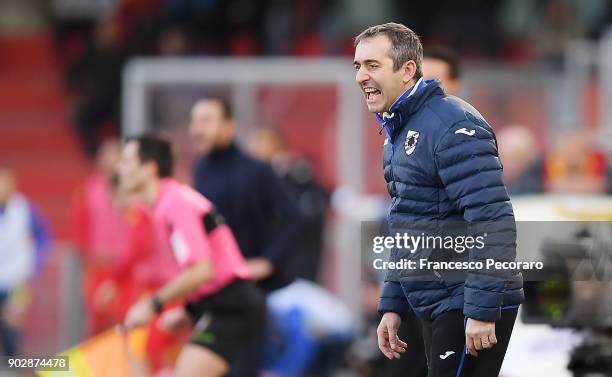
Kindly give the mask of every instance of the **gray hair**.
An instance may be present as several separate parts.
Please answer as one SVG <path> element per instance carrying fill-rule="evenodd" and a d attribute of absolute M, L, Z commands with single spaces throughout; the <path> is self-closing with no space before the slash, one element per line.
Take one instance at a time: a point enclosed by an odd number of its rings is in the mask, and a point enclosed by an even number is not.
<path fill-rule="evenodd" d="M 355 46 L 363 40 L 374 37 L 380 34 L 384 34 L 389 38 L 391 45 L 390 57 L 393 61 L 393 69 L 396 71 L 406 62 L 411 60 L 415 62 L 416 68 L 415 79 L 420 79 L 423 75 L 422 71 L 423 47 L 417 34 L 409 28 L 402 24 L 390 22 L 384 24 L 372 26 L 368 28 L 355 37 Z"/>

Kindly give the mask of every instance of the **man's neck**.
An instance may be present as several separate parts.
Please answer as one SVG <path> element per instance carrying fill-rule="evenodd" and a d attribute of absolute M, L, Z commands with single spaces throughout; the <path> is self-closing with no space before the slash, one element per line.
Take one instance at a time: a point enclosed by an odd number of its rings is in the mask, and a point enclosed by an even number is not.
<path fill-rule="evenodd" d="M 407 91 L 414 87 L 418 81 L 418 80 L 413 79 L 403 86 L 403 90 L 402 91 L 395 99 L 393 103 L 394 103 Z"/>
<path fill-rule="evenodd" d="M 233 139 L 226 139 L 228 140 L 224 140 L 218 144 L 217 145 L 215 149 L 218 150 L 225 150 L 229 148 L 230 148 L 233 143 Z"/>
<path fill-rule="evenodd" d="M 392 106 L 398 101 L 400 97 L 415 85 L 417 81 L 413 79 L 403 86 L 403 88 L 402 92 L 397 95 L 387 110 L 383 112 L 381 112 L 378 114 L 382 117 L 385 112 L 389 112 Z"/>
<path fill-rule="evenodd" d="M 216 156 L 222 154 L 226 151 L 227 151 L 231 148 L 233 144 L 233 140 L 231 139 L 228 141 L 216 144 L 214 148 L 206 155 L 211 156 Z"/>
<path fill-rule="evenodd" d="M 143 193 L 143 197 L 145 201 L 150 207 L 154 207 L 157 201 L 157 200 L 159 193 L 161 180 L 159 179 L 155 179 L 146 186 Z"/>

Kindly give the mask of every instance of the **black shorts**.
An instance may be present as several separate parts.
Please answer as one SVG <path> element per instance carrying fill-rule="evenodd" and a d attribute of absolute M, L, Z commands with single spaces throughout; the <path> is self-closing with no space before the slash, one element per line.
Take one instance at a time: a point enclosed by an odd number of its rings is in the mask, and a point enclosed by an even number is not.
<path fill-rule="evenodd" d="M 219 355 L 231 365 L 235 362 L 236 356 L 245 346 L 253 347 L 253 340 L 257 335 L 257 331 L 265 325 L 266 310 L 265 299 L 263 295 L 251 281 L 237 280 L 213 295 L 207 296 L 196 302 L 191 302 L 186 305 L 186 309 L 191 316 L 195 324 L 190 343 L 205 347 Z"/>

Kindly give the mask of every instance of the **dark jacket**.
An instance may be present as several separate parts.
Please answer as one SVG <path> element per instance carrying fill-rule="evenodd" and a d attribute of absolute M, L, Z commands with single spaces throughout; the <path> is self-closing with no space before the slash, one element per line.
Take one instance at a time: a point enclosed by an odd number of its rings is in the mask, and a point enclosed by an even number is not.
<path fill-rule="evenodd" d="M 384 118 L 379 118 L 388 135 L 384 148 L 384 174 L 392 201 L 388 219 L 391 232 L 412 232 L 419 234 L 425 229 L 452 233 L 461 227 L 472 236 L 487 234 L 484 248 L 461 253 L 454 251 L 422 248 L 412 255 L 397 249 L 392 250 L 391 258 L 395 260 L 405 258 L 451 261 L 514 261 L 516 256 L 516 230 L 512 206 L 502 179 L 502 166 L 498 157 L 497 144 L 493 130 L 473 107 L 461 99 L 444 94 L 437 80 L 431 80 L 411 96 L 403 95 Z M 394 311 L 403 314 L 409 302 L 419 317 L 432 318 L 446 311 L 460 309 L 467 317 L 489 321 L 499 320 L 501 307 L 518 305 L 523 301 L 522 276 L 519 270 L 486 271 L 482 270 L 442 271 L 428 269 L 404 271 L 405 275 L 400 276 L 396 271 L 389 273 L 382 291 L 379 312 Z"/>
<path fill-rule="evenodd" d="M 194 187 L 212 202 L 223 216 L 235 236 L 243 255 L 247 258 L 264 257 L 273 263 L 275 271 L 271 277 L 261 282 L 261 287 L 268 291 L 282 287 L 291 281 L 292 277 L 287 275 L 286 260 L 291 257 L 290 245 L 299 227 L 301 217 L 296 205 L 269 164 L 255 159 L 245 154 L 232 143 L 227 147 L 200 158 L 194 168 Z"/>

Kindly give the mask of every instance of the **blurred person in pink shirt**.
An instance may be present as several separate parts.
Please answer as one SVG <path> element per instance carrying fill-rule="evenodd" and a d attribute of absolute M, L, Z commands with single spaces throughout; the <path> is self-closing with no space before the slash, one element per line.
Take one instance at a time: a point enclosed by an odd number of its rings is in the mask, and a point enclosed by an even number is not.
<path fill-rule="evenodd" d="M 161 272 L 174 274 L 174 278 L 151 296 L 141 300 L 129 309 L 123 327 L 128 330 L 150 323 L 166 306 L 185 301 L 186 305 L 173 308 L 163 313 L 161 324 L 168 329 L 178 329 L 191 319 L 195 325 L 189 344 L 182 347 L 173 376 L 182 377 L 224 376 L 245 346 L 251 346 L 258 329 L 264 325 L 265 315 L 265 304 L 263 296 L 249 279 L 251 275 L 231 231 L 210 201 L 191 188 L 178 182 L 172 178 L 174 159 L 170 142 L 163 138 L 153 135 L 144 135 L 129 139 L 123 149 L 119 169 L 121 186 L 126 190 L 138 195 L 152 208 L 160 245 L 165 248 L 167 255 L 173 256 L 173 263 L 168 263 Z M 260 352 L 259 347 L 251 352 Z"/>
<path fill-rule="evenodd" d="M 156 232 L 151 209 L 139 202 L 138 198 L 119 187 L 116 170 L 120 155 L 120 143 L 115 140 L 108 140 L 101 146 L 97 159 L 97 171 L 93 173 L 77 191 L 72 219 L 74 239 L 83 262 L 83 292 L 86 314 L 88 336 L 94 335 L 122 321 L 130 307 L 142 297 L 154 292 L 170 280 L 175 274 L 164 267 L 173 262 L 172 257 L 160 251 L 160 247 L 156 242 Z M 172 350 L 176 348 L 179 340 L 176 336 L 159 330 L 157 325 L 151 324 L 146 346 L 147 354 L 153 370 L 159 370 L 173 362 Z"/>
<path fill-rule="evenodd" d="M 174 277 L 174 271 L 166 267 L 174 263 L 172 256 L 156 242 L 157 238 L 153 216 L 151 209 L 123 192 L 121 192 L 120 197 L 123 210 L 123 221 L 126 229 L 125 242 L 121 247 L 121 254 L 117 262 L 104 281 L 100 283 L 94 293 L 93 299 L 96 307 L 112 307 L 114 317 L 117 323 L 123 319 L 132 305 L 140 299 L 151 295 Z M 171 367 L 175 362 L 177 353 L 187 334 L 164 331 L 157 320 L 149 324 L 147 339 L 145 345 L 146 357 L 151 369 L 155 372 Z"/>

